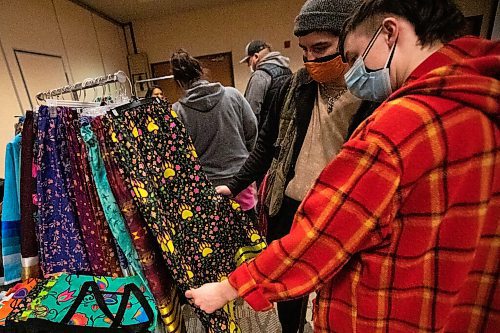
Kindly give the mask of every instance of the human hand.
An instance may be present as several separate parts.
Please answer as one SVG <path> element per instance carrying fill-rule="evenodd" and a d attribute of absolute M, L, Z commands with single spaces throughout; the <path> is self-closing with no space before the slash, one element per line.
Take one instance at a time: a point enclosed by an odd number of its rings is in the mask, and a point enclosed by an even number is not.
<path fill-rule="evenodd" d="M 238 297 L 237 291 L 230 285 L 228 280 L 216 283 L 209 283 L 204 285 L 199 288 L 186 291 L 185 295 L 188 300 L 206 313 L 210 314 L 223 307 L 229 302 Z"/>
<path fill-rule="evenodd" d="M 231 191 L 227 186 L 223 185 L 216 187 L 216 192 L 225 196 L 232 197 L 233 195 Z"/>

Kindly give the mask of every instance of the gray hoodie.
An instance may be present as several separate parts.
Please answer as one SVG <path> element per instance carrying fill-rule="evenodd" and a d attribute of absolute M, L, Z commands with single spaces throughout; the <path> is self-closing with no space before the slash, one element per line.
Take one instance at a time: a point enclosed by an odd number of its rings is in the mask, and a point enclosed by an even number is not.
<path fill-rule="evenodd" d="M 172 106 L 186 127 L 195 147 L 203 169 L 215 186 L 224 184 L 236 174 L 247 158 L 255 143 L 257 136 L 257 121 L 249 104 L 237 89 L 230 87 L 225 87 L 218 83 L 210 83 L 204 80 L 199 80 L 193 84 L 191 88 L 187 90 L 185 96 Z"/>
<path fill-rule="evenodd" d="M 289 69 L 289 58 L 283 56 L 278 52 L 270 52 L 257 64 L 255 72 L 251 75 L 244 95 L 258 119 L 259 117 L 263 102 L 267 91 L 270 87 L 272 80 L 271 76 L 266 72 L 258 68 L 266 64 L 272 64 Z"/>

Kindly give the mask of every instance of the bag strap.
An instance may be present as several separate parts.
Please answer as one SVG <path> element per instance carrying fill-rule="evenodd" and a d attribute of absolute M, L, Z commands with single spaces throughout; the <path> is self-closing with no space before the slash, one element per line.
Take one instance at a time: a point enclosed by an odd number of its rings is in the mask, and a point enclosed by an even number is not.
<path fill-rule="evenodd" d="M 94 281 L 87 281 L 82 284 L 79 294 L 60 323 L 66 325 L 71 319 L 87 294 L 89 289 L 94 296 L 97 304 L 103 312 L 112 322 L 110 328 L 121 328 L 129 332 L 129 327 L 121 325 L 130 297 L 131 292 L 135 296 L 145 312 L 148 318 L 147 323 L 141 323 L 141 326 L 148 327 L 151 325 L 154 319 L 154 312 L 141 290 L 136 285 L 132 283 L 125 285 L 123 295 L 116 315 L 114 315 L 106 304 L 102 294 L 107 292 L 102 292 Z"/>
<path fill-rule="evenodd" d="M 61 321 L 62 324 L 67 324 L 76 312 L 78 308 L 87 294 L 87 291 L 90 289 L 95 298 L 96 302 L 99 307 L 108 318 L 114 323 L 115 317 L 109 309 L 105 302 L 104 298 L 96 282 L 92 281 L 87 281 L 82 284 L 79 294 L 66 314 Z"/>
<path fill-rule="evenodd" d="M 131 283 L 124 286 L 124 294 L 121 300 L 115 319 L 110 327 L 111 328 L 119 328 L 124 316 L 131 293 L 136 297 L 146 314 L 149 320 L 145 324 L 149 327 L 154 319 L 154 313 L 149 303 L 142 292 L 137 285 Z M 126 326 L 121 326 L 124 328 Z"/>

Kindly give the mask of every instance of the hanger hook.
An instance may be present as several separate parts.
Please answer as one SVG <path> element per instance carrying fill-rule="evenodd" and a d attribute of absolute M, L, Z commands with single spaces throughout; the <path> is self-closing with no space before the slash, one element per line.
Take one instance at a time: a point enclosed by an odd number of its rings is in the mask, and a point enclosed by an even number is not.
<path fill-rule="evenodd" d="M 102 98 L 101 102 L 105 101 L 106 92 L 107 84 L 103 84 L 102 87 L 103 95 L 102 93 Z"/>
<path fill-rule="evenodd" d="M 130 90 L 130 96 L 134 95 L 133 94 L 133 89 L 131 81 L 127 75 L 126 77 L 129 84 Z"/>
<path fill-rule="evenodd" d="M 114 94 L 113 98 L 114 97 L 113 99 L 116 101 L 118 98 L 118 94 L 117 94 L 119 86 L 117 85 L 117 81 L 115 81 L 113 82 L 114 88 Z"/>

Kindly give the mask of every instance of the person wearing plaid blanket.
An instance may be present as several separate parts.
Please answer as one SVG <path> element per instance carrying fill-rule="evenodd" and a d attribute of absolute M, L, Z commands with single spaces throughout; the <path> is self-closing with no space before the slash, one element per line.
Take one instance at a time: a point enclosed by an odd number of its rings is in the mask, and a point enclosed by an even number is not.
<path fill-rule="evenodd" d="M 323 171 L 299 208 L 290 234 L 274 242 L 252 262 L 242 265 L 231 274 L 228 281 L 206 285 L 185 293 L 192 302 L 208 313 L 222 306 L 229 300 L 241 295 L 255 310 L 269 309 L 275 301 L 299 297 L 317 289 L 314 311 L 315 332 L 495 332 L 500 326 L 500 294 L 498 290 L 500 233 L 500 42 L 471 37 L 459 37 L 465 17 L 450 0 L 365 0 L 346 22 L 340 43 L 340 51 L 351 67 L 345 78 L 350 91 L 362 99 L 386 100 L 356 131 L 339 154 Z"/>

